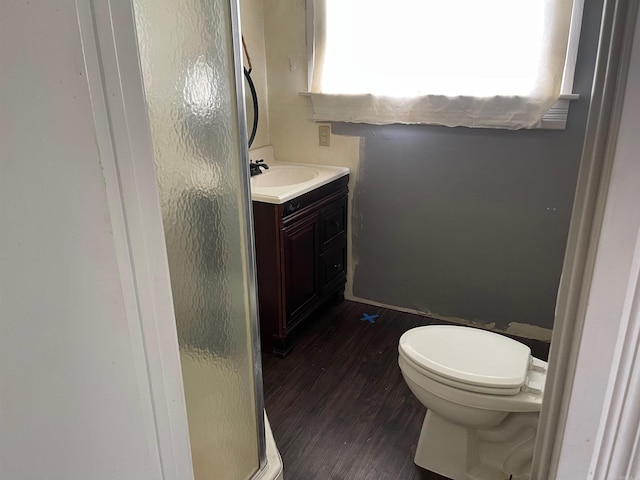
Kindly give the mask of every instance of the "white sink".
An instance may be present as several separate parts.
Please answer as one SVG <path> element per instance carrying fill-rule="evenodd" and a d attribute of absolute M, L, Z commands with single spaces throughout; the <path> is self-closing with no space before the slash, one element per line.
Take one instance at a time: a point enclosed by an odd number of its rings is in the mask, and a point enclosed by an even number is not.
<path fill-rule="evenodd" d="M 275 204 L 281 204 L 285 202 L 349 174 L 349 169 L 345 167 L 340 167 L 288 162 L 278 162 L 273 160 L 272 146 L 250 151 L 250 159 L 255 160 L 261 159 L 270 167 L 262 173 L 251 177 L 251 196 L 253 201 Z"/>
<path fill-rule="evenodd" d="M 251 182 L 252 188 L 269 188 L 291 186 L 310 181 L 318 177 L 319 173 L 316 168 L 296 165 L 269 165 L 270 168 L 262 173 L 251 178 Z"/>

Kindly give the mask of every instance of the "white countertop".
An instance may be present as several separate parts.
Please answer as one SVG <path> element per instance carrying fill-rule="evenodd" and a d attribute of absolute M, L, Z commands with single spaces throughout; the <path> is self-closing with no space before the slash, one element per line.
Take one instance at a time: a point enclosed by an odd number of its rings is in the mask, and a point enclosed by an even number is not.
<path fill-rule="evenodd" d="M 281 204 L 349 174 L 349 168 L 341 167 L 291 162 L 279 162 L 274 160 L 272 146 L 250 151 L 251 160 L 262 160 L 270 167 L 261 174 L 251 177 L 251 197 L 253 201 L 275 204 Z"/>

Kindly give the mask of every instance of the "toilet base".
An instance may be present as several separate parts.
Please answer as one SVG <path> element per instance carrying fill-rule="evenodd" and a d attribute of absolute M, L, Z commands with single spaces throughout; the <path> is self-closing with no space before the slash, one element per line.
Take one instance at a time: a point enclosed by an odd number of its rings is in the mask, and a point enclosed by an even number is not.
<path fill-rule="evenodd" d="M 528 480 L 538 418 L 538 413 L 528 413 L 510 414 L 500 425 L 484 430 L 457 425 L 428 410 L 424 420 L 414 459 L 415 464 L 423 468 L 456 480 L 509 480 L 511 473 L 513 480 Z"/>

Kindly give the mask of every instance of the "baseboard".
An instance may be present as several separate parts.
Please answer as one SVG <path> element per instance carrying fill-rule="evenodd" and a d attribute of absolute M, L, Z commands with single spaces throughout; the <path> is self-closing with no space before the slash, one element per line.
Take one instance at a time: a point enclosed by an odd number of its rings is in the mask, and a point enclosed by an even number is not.
<path fill-rule="evenodd" d="M 504 333 L 522 338 L 538 340 L 546 342 L 550 342 L 553 330 L 533 325 L 515 322 L 510 323 L 506 330 L 497 328 L 494 322 L 486 323 L 442 315 L 432 312 L 425 312 L 403 307 L 386 304 L 345 294 L 345 299 L 356 302 L 422 316 L 466 326 L 471 326 L 497 332 Z"/>

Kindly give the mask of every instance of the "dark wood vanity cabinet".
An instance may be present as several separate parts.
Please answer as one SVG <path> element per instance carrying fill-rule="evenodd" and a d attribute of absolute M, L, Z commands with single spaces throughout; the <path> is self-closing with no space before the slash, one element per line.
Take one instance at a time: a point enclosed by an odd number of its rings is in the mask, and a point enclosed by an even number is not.
<path fill-rule="evenodd" d="M 279 205 L 254 201 L 253 207 L 258 285 L 258 297 L 262 347 L 279 356 L 286 356 L 293 346 L 292 342 L 295 329 L 322 304 L 328 300 L 343 301 L 346 278 L 347 212 L 348 175 Z"/>

